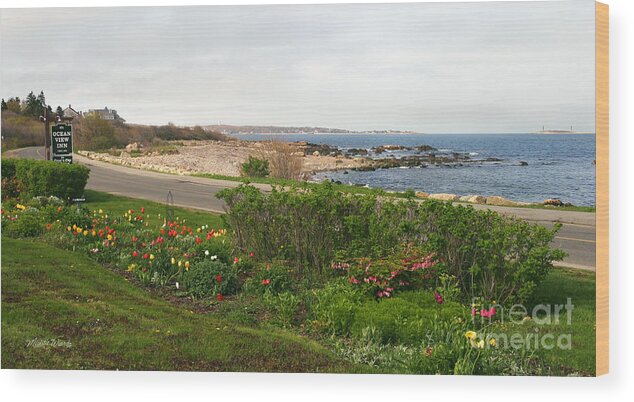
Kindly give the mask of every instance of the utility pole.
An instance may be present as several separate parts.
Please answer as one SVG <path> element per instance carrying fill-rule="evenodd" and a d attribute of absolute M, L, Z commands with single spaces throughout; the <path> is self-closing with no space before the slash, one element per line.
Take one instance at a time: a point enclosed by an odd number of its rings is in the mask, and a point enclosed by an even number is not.
<path fill-rule="evenodd" d="M 44 107 L 44 116 L 40 116 L 40 120 L 44 123 L 44 133 L 45 155 L 45 160 L 51 160 L 51 150 L 50 127 L 50 123 L 56 121 L 49 115 L 48 108 Z"/>

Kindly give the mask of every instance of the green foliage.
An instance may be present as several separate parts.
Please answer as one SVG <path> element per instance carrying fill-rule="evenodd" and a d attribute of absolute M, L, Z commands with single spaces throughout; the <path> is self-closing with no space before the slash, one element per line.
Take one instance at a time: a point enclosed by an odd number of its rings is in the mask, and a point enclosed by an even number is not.
<path fill-rule="evenodd" d="M 205 260 L 192 265 L 192 267 L 184 274 L 184 284 L 189 294 L 197 298 L 200 298 L 220 295 L 231 295 L 238 291 L 240 287 L 240 283 L 235 268 L 219 261 L 215 261 Z"/>
<path fill-rule="evenodd" d="M 36 209 L 32 208 L 26 210 L 18 216 L 18 218 L 12 221 L 3 219 L 3 224 L 2 231 L 4 235 L 15 238 L 20 238 L 35 237 L 41 235 L 44 230 L 44 225 L 40 215 Z"/>
<path fill-rule="evenodd" d="M 525 300 L 545 276 L 554 261 L 563 259 L 563 251 L 551 249 L 549 245 L 559 227 L 551 230 L 490 211 L 478 211 L 469 206 L 456 206 L 438 201 L 397 200 L 374 194 L 363 195 L 345 194 L 335 190 L 329 182 L 316 186 L 295 186 L 285 189 L 274 189 L 266 195 L 248 184 L 224 190 L 217 195 L 227 203 L 229 210 L 225 218 L 234 233 L 233 239 L 237 248 L 242 251 L 253 250 L 261 260 L 289 260 L 301 273 L 307 268 L 323 274 L 338 253 L 343 252 L 346 258 L 382 258 L 391 255 L 399 245 L 408 241 L 434 255 L 443 263 L 445 272 L 454 277 L 463 293 L 464 299 L 479 297 L 504 303 Z"/>
<path fill-rule="evenodd" d="M 249 292 L 256 294 L 271 294 L 276 295 L 291 289 L 292 283 L 292 279 L 288 267 L 278 263 L 268 264 L 261 264 L 254 273 L 253 277 L 249 279 L 247 289 L 248 287 Z"/>
<path fill-rule="evenodd" d="M 21 195 L 30 197 L 41 196 L 55 196 L 64 200 L 68 200 L 75 197 L 80 197 L 83 193 L 89 174 L 89 169 L 84 166 L 73 164 L 68 164 L 50 161 L 19 159 L 15 160 L 8 158 L 2 158 L 2 178 L 4 187 L 5 179 L 9 182 L 14 177 L 17 182 L 17 186 Z M 7 176 L 13 173 L 13 177 Z"/>
<path fill-rule="evenodd" d="M 261 159 L 251 156 L 249 156 L 248 161 L 241 165 L 241 172 L 242 176 L 251 177 L 265 177 L 269 175 L 269 163 L 267 160 Z"/>
<path fill-rule="evenodd" d="M 268 309 L 274 312 L 277 319 L 283 327 L 290 327 L 293 325 L 295 316 L 300 303 L 300 298 L 290 292 L 284 292 L 276 294 L 272 293 L 264 293 L 263 300 Z"/>

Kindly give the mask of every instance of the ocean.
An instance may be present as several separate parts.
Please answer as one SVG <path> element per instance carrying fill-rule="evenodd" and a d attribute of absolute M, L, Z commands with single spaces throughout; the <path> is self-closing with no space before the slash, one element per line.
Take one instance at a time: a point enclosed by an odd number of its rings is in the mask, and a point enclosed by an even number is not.
<path fill-rule="evenodd" d="M 384 169 L 368 172 L 350 171 L 322 172 L 315 175 L 316 180 L 330 179 L 352 184 L 366 185 L 370 187 L 401 191 L 410 189 L 432 193 L 451 193 L 461 195 L 498 195 L 517 201 L 540 202 L 548 198 L 558 198 L 563 201 L 582 206 L 594 206 L 596 190 L 594 161 L 596 157 L 595 135 L 487 134 L 260 134 L 245 134 L 232 137 L 248 140 L 280 139 L 286 141 L 300 141 L 337 146 L 342 149 L 355 148 L 370 148 L 383 145 L 399 145 L 408 146 L 429 145 L 437 149 L 436 154 L 466 153 L 476 159 L 499 158 L 501 162 L 466 163 L 461 166 L 430 166 L 426 168 L 402 168 Z M 381 157 L 406 155 L 403 151 L 384 152 Z M 520 161 L 528 162 L 526 166 L 520 166 Z"/>

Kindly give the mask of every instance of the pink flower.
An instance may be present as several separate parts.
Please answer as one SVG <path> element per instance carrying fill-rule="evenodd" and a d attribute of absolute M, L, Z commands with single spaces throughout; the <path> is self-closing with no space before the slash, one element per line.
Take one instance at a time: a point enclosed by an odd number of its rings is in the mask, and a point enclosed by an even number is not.
<path fill-rule="evenodd" d="M 437 304 L 443 304 L 444 302 L 444 298 L 437 292 L 435 292 L 434 296 Z"/>
<path fill-rule="evenodd" d="M 267 285 L 270 284 L 270 279 L 263 279 L 262 282 L 263 285 Z"/>
<path fill-rule="evenodd" d="M 137 251 L 133 251 L 132 256 L 134 257 L 138 257 L 138 252 Z"/>
<path fill-rule="evenodd" d="M 237 264 L 239 262 L 239 258 L 237 257 L 235 257 L 234 260 L 234 264 Z"/>
<path fill-rule="evenodd" d="M 249 257 L 254 257 L 254 253 L 252 252 L 250 252 L 249 255 Z"/>

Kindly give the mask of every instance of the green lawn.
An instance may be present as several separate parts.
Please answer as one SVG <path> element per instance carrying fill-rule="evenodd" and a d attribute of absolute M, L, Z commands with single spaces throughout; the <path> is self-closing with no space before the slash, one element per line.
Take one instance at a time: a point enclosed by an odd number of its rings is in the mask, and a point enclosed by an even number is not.
<path fill-rule="evenodd" d="M 135 214 L 139 214 L 142 207 L 145 207 L 146 222 L 153 226 L 157 226 L 163 223 L 166 212 L 166 204 L 139 199 L 125 197 L 92 190 L 85 190 L 86 203 L 84 205 L 91 210 L 97 210 L 102 209 L 107 212 L 118 216 L 123 214 L 130 210 L 134 210 Z M 177 217 L 188 226 L 196 226 L 209 225 L 209 227 L 215 229 L 224 227 L 224 223 L 220 215 L 203 211 L 178 207 L 174 207 L 174 216 Z"/>
<path fill-rule="evenodd" d="M 203 314 L 197 314 L 173 305 L 130 283 L 123 277 L 96 264 L 83 255 L 61 250 L 36 241 L 2 238 L 2 368 L 52 369 L 93 369 L 227 371 L 306 372 L 349 372 L 358 370 L 338 359 L 318 344 L 303 337 L 269 329 L 265 331 L 240 326 Z M 38 347 L 28 343 L 34 340 L 45 341 L 56 340 L 71 343 L 62 345 Z"/>

